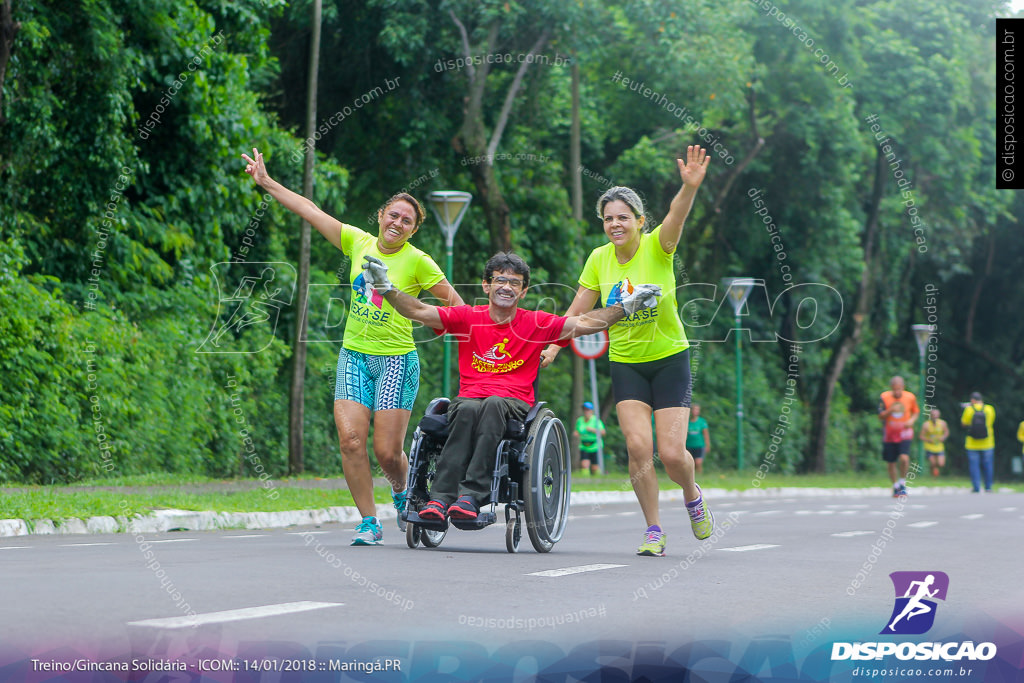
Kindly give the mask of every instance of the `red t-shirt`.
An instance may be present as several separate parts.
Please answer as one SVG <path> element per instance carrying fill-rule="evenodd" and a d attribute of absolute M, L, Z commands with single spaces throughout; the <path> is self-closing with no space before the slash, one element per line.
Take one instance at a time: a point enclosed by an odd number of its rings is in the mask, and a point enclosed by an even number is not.
<path fill-rule="evenodd" d="M 885 420 L 883 442 L 888 443 L 895 443 L 913 439 L 914 429 L 905 425 L 906 420 L 919 413 L 916 397 L 910 392 L 903 390 L 899 399 L 893 397 L 892 391 L 883 392 L 880 398 L 879 413 L 891 407 L 895 409 Z"/>
<path fill-rule="evenodd" d="M 534 401 L 533 384 L 539 369 L 540 353 L 546 345 L 558 339 L 562 332 L 566 318 L 540 311 L 518 309 L 511 324 L 498 325 L 490 318 L 488 305 L 473 306 L 464 305 L 438 308 L 444 330 L 456 336 L 459 342 L 460 397 L 483 398 L 493 395 L 520 399 L 532 405 Z"/>

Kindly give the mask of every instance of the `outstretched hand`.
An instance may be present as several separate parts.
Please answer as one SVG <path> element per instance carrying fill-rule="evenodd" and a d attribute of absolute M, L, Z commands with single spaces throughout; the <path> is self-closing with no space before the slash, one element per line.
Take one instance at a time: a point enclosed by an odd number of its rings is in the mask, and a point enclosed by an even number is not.
<path fill-rule="evenodd" d="M 388 267 L 383 261 L 376 257 L 368 255 L 364 255 L 364 262 L 361 267 L 364 271 L 364 279 L 369 284 L 378 292 L 383 295 L 395 288 L 388 277 Z"/>
<path fill-rule="evenodd" d="M 656 284 L 642 284 L 634 286 L 633 292 L 631 292 L 622 296 L 621 303 L 627 316 L 631 316 L 638 311 L 657 306 L 659 298 L 662 292 L 660 286 Z"/>
<path fill-rule="evenodd" d="M 689 185 L 695 187 L 699 187 L 705 176 L 710 159 L 706 152 L 706 150 L 698 145 L 692 145 L 687 147 L 687 157 L 685 161 L 682 159 L 677 159 L 677 165 L 679 169 L 680 177 L 684 185 Z"/>
<path fill-rule="evenodd" d="M 253 158 L 243 153 L 241 156 L 247 163 L 245 170 L 252 177 L 256 184 L 262 186 L 265 181 L 270 179 L 264 164 L 263 156 L 254 146 L 253 151 Z"/>

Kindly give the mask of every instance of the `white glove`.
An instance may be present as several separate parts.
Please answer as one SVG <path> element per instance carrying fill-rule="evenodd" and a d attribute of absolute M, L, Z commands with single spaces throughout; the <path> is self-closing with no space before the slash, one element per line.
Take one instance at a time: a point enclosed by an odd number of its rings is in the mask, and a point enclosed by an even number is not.
<path fill-rule="evenodd" d="M 658 299 L 661 295 L 661 286 L 654 284 L 643 284 L 634 286 L 633 292 L 625 294 L 621 297 L 621 303 L 627 316 L 630 316 L 640 310 L 656 307 L 658 303 Z"/>
<path fill-rule="evenodd" d="M 369 284 L 378 292 L 383 295 L 395 288 L 388 277 L 388 268 L 386 264 L 378 258 L 368 255 L 364 255 L 364 262 L 361 266 L 364 272 L 364 279 Z"/>

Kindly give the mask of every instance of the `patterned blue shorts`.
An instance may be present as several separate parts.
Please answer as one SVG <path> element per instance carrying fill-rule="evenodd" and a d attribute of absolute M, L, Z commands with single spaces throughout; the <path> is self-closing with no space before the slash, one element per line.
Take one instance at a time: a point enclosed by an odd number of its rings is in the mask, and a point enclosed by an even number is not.
<path fill-rule="evenodd" d="M 346 349 L 342 347 L 339 353 L 336 378 L 335 400 L 351 400 L 362 404 L 373 410 L 403 409 L 412 410 L 418 389 L 420 373 L 418 354 L 415 350 L 403 355 L 372 355 Z"/>

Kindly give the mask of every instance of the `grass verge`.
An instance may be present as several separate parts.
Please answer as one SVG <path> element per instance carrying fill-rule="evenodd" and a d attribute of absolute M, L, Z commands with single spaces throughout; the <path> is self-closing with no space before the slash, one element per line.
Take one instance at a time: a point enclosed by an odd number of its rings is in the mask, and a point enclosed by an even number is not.
<path fill-rule="evenodd" d="M 145 515 L 156 509 L 178 509 L 194 511 L 238 512 L 271 512 L 355 505 L 350 492 L 337 486 L 337 480 L 318 481 L 313 476 L 273 481 L 273 489 L 261 488 L 259 480 L 225 480 L 164 474 L 85 481 L 73 486 L 37 486 L 12 488 L 0 494 L 0 519 L 45 519 L 58 520 L 76 517 Z M 874 488 L 889 487 L 885 476 L 855 474 L 768 475 L 759 487 L 765 489 L 792 487 L 827 488 Z M 615 472 L 599 477 L 574 477 L 572 490 L 613 491 L 632 492 L 627 472 Z M 743 490 L 755 488 L 753 473 L 726 472 L 705 472 L 698 480 L 707 489 Z M 912 486 L 931 487 L 938 486 L 971 487 L 967 477 L 945 476 L 936 479 L 929 476 L 921 476 L 912 481 Z M 387 504 L 391 499 L 388 487 L 375 487 L 375 501 Z M 1024 491 L 1024 484 L 1017 482 L 997 482 L 996 488 L 1009 488 L 1018 492 Z M 659 472 L 659 485 L 665 491 L 676 487 L 663 472 Z"/>

